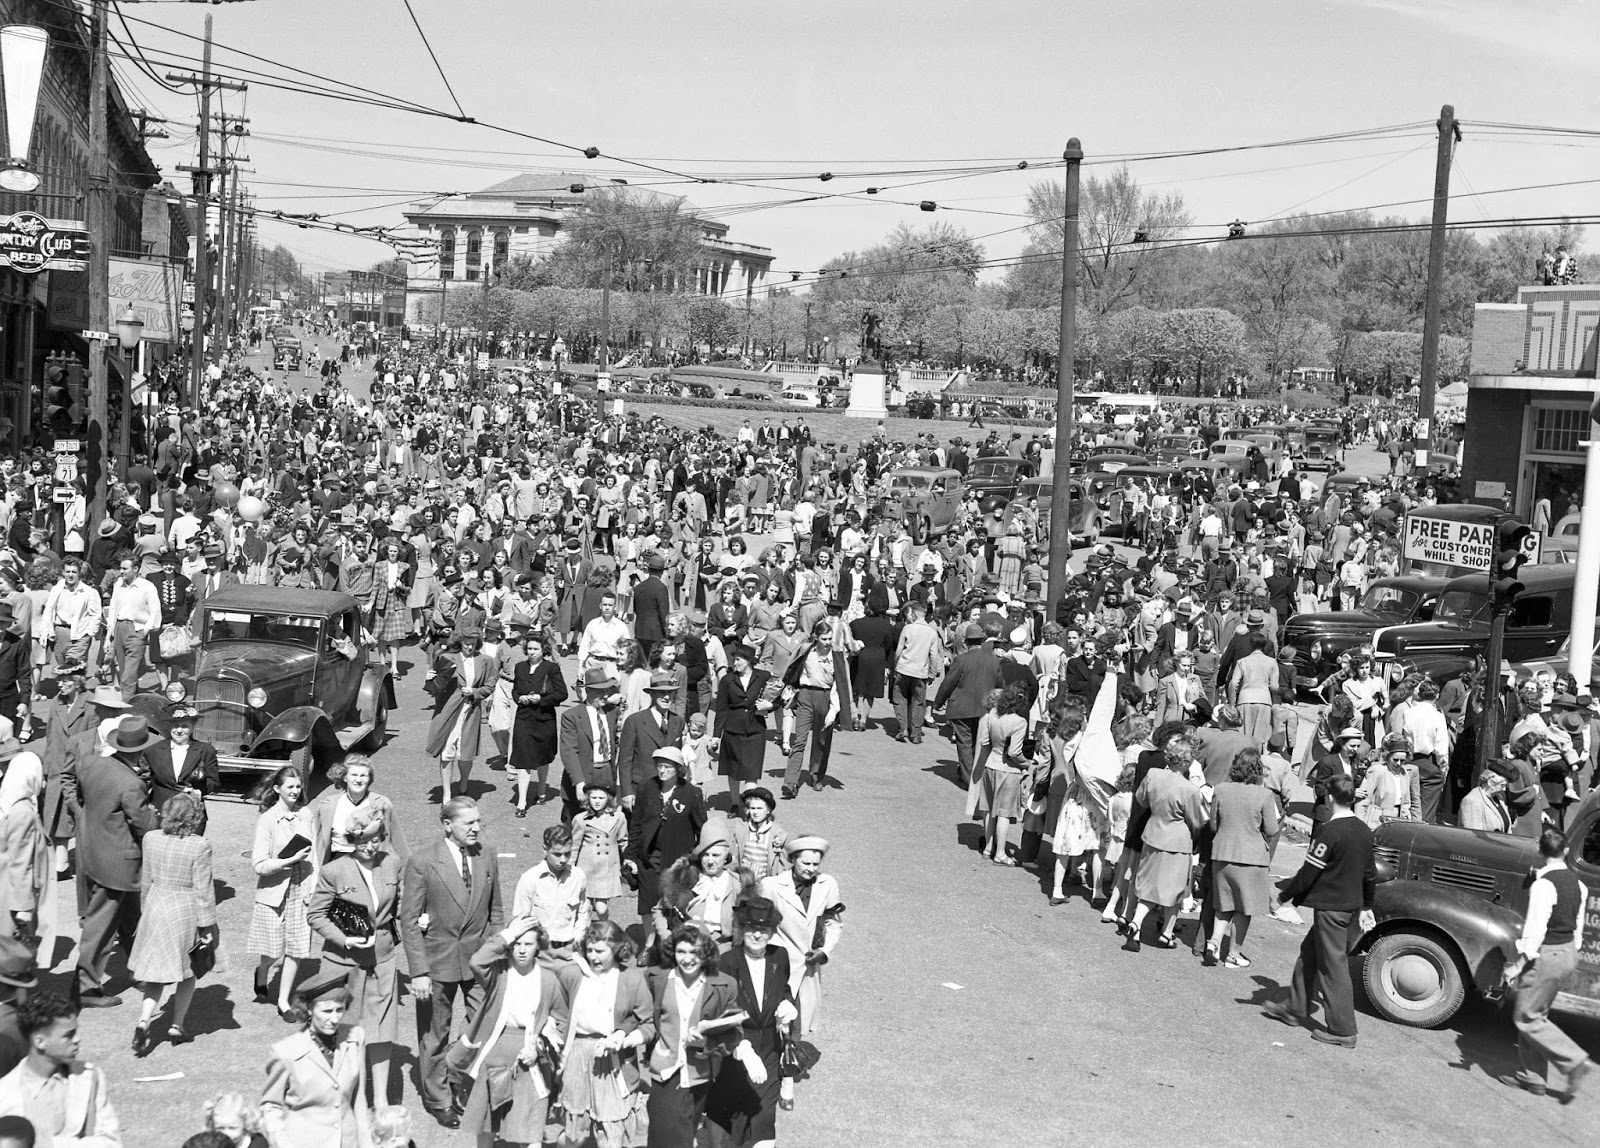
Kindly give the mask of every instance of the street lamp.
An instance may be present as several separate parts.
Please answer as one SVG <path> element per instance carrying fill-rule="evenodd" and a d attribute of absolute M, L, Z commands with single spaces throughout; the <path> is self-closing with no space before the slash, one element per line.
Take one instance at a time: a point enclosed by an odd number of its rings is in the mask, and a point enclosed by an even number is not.
<path fill-rule="evenodd" d="M 3 82 L 6 130 L 5 159 L 0 167 L 0 189 L 23 193 L 35 191 L 40 185 L 39 175 L 29 166 L 28 159 L 49 35 L 47 29 L 26 25 L 7 25 L 0 28 L 0 78 Z"/>
<path fill-rule="evenodd" d="M 120 346 L 125 350 L 132 350 L 138 346 L 141 340 L 144 324 L 130 304 L 116 320 L 116 330 Z"/>

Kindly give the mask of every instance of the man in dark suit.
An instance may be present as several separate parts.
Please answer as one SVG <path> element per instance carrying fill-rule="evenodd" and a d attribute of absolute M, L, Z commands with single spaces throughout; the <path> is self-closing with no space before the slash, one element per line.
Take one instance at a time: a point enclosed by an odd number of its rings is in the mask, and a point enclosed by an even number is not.
<path fill-rule="evenodd" d="M 105 757 L 93 750 L 77 755 L 74 768 L 77 795 L 81 805 L 77 823 L 78 857 L 84 899 L 76 987 L 83 1007 L 107 1007 L 122 1003 L 105 989 L 106 967 L 114 934 L 130 952 L 139 917 L 142 836 L 159 825 L 159 817 L 150 804 L 147 787 L 137 769 L 142 754 L 159 740 L 142 715 L 125 715 L 106 742 L 111 754 Z"/>
<path fill-rule="evenodd" d="M 444 803 L 441 812 L 444 833 L 440 839 L 411 853 L 405 865 L 401 911 L 402 938 L 411 975 L 410 988 L 417 1007 L 419 1038 L 419 1089 L 425 1109 L 445 1128 L 458 1128 L 461 1118 L 447 1081 L 444 1051 L 450 1040 L 455 997 L 463 997 L 466 1026 L 470 1028 L 483 1001 L 483 988 L 473 977 L 469 961 L 492 930 L 505 924 L 496 852 L 480 843 L 481 815 L 474 800 L 459 796 Z M 420 922 L 427 917 L 426 932 Z"/>
<path fill-rule="evenodd" d="M 145 764 L 148 768 L 151 789 L 150 804 L 159 816 L 169 799 L 181 791 L 191 791 L 201 802 L 202 834 L 205 826 L 205 797 L 217 788 L 219 777 L 218 757 L 214 745 L 192 739 L 197 712 L 192 706 L 180 704 L 170 713 L 169 740 L 159 742 L 145 752 Z"/>
<path fill-rule="evenodd" d="M 965 638 L 971 645 L 953 661 L 942 679 L 934 700 L 934 710 L 941 710 L 951 725 L 958 759 L 959 781 L 964 787 L 971 779 L 974 757 L 974 747 L 979 721 L 986 711 L 989 691 L 999 686 L 1001 681 L 999 661 L 993 651 L 992 642 L 985 642 L 985 628 L 971 622 L 965 629 Z"/>
<path fill-rule="evenodd" d="M 1237 630 L 1222 652 L 1219 668 L 1219 682 L 1226 682 L 1230 679 L 1233 666 L 1252 652 L 1251 638 L 1252 634 L 1260 634 L 1267 639 L 1266 653 L 1270 657 L 1275 654 L 1276 645 L 1268 628 L 1268 615 L 1260 609 L 1253 609 L 1245 616 L 1244 625 Z"/>
<path fill-rule="evenodd" d="M 225 568 L 225 557 L 221 546 L 213 543 L 206 545 L 203 552 L 208 568 L 191 581 L 193 608 L 191 615 L 197 628 L 203 625 L 203 609 L 206 599 L 221 590 L 238 584 L 237 576 Z"/>
<path fill-rule="evenodd" d="M 602 781 L 616 790 L 618 783 L 616 764 L 618 737 L 616 708 L 620 700 L 618 684 L 611 672 L 601 667 L 593 667 L 584 673 L 584 704 L 569 708 L 560 718 L 559 743 L 563 769 L 561 788 L 563 804 L 562 822 L 567 824 L 580 812 L 588 784 Z"/>
<path fill-rule="evenodd" d="M 936 625 L 949 605 L 949 596 L 944 584 L 937 579 L 937 568 L 932 562 L 923 563 L 920 574 L 920 581 L 910 586 L 906 596 L 908 600 L 921 602 L 925 610 L 925 616 Z"/>
<path fill-rule="evenodd" d="M 658 748 L 681 745 L 684 722 L 683 716 L 673 712 L 678 686 L 672 673 L 655 673 L 647 689 L 651 702 L 647 709 L 632 714 L 622 723 L 616 760 L 621 799 L 624 808 L 631 812 L 637 795 L 655 774 L 653 755 Z"/>
<path fill-rule="evenodd" d="M 671 610 L 669 593 L 661 577 L 666 567 L 665 555 L 653 550 L 646 558 L 648 576 L 635 586 L 633 593 L 634 625 L 634 637 L 643 646 L 664 641 L 667 636 L 667 620 Z"/>

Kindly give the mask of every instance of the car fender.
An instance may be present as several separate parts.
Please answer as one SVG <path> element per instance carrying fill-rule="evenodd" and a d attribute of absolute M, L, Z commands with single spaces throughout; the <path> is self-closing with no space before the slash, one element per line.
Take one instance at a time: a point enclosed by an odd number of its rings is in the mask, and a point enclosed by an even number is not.
<path fill-rule="evenodd" d="M 1359 951 L 1365 952 L 1379 937 L 1410 926 L 1445 934 L 1462 957 L 1468 975 L 1480 991 L 1487 991 L 1498 985 L 1507 958 L 1521 934 L 1523 922 L 1520 914 L 1475 894 L 1423 881 L 1398 879 L 1378 884 L 1373 906 L 1378 926 L 1360 940 Z"/>
<path fill-rule="evenodd" d="M 252 744 L 251 755 L 255 755 L 258 748 L 274 741 L 280 741 L 293 745 L 311 744 L 314 748 L 329 745 L 338 746 L 338 741 L 327 713 L 318 707 L 308 705 L 291 707 L 271 719 Z"/>
<path fill-rule="evenodd" d="M 392 677 L 385 669 L 370 665 L 363 676 L 356 703 L 356 711 L 359 721 L 368 722 L 373 721 L 377 711 L 378 701 L 381 696 L 386 707 L 391 710 L 397 708 L 397 704 Z"/>

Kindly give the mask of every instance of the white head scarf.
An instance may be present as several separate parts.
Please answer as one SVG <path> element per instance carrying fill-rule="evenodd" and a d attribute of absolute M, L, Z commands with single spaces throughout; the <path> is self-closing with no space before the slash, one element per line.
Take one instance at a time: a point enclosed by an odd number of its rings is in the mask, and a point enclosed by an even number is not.
<path fill-rule="evenodd" d="M 25 801 L 36 806 L 44 782 L 42 762 L 38 755 L 30 751 L 22 751 L 11 760 L 0 780 L 0 816 L 6 815 L 16 803 Z"/>

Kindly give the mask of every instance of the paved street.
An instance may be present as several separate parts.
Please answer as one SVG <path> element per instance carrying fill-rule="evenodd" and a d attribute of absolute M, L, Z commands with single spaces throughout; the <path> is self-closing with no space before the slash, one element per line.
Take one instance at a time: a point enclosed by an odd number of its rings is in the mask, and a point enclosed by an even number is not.
<path fill-rule="evenodd" d="M 1157 1128 L 1165 1141 L 1258 1145 L 1292 1140 L 1473 1145 L 1593 1143 L 1600 1130 L 1600 1099 L 1564 1108 L 1496 1083 L 1516 1062 L 1507 1014 L 1478 1004 L 1441 1032 L 1406 1030 L 1363 1012 L 1357 1051 L 1326 1047 L 1260 1017 L 1258 1008 L 1284 985 L 1303 929 L 1266 919 L 1251 929 L 1249 970 L 1204 969 L 1186 948 L 1130 955 L 1080 896 L 1050 909 L 1044 876 L 979 860 L 976 825 L 962 824 L 950 744 L 937 736 L 915 749 L 876 729 L 836 736 L 831 789 L 782 804 L 778 819 L 790 831 L 821 833 L 833 843 L 826 867 L 838 876 L 847 908 L 844 939 L 826 973 L 821 1066 L 780 1125 L 784 1145 L 1148 1144 Z M 250 961 L 243 952 L 254 884 L 248 857 L 256 810 L 240 800 L 213 801 L 209 834 L 215 845 L 225 971 L 203 981 L 190 1019 L 196 1042 L 180 1049 L 163 1044 L 141 1062 L 127 1048 L 137 1005 L 84 1014 L 84 1048 L 108 1071 L 130 1146 L 163 1148 L 200 1125 L 200 1104 L 221 1090 L 258 1088 L 268 1044 L 288 1031 L 269 1007 L 251 1004 Z M 422 754 L 429 710 L 414 655 L 407 654 L 389 743 L 378 756 L 377 789 L 396 801 L 405 834 L 414 844 L 438 832 L 435 764 Z M 506 897 L 521 872 L 539 859 L 538 834 L 557 817 L 558 804 L 544 805 L 519 822 L 510 815 L 506 776 L 478 764 L 488 841 L 500 855 Z M 470 1142 L 419 1118 L 419 1148 Z M 1293 872 L 1302 850 L 1290 844 L 1278 853 L 1276 872 Z M 1588 1048 L 1600 1053 L 1600 1025 L 1577 1030 Z M 69 888 L 63 891 L 62 929 L 73 928 Z M 401 1032 L 412 1032 L 415 1012 L 406 999 Z M 781 765 L 774 746 L 766 759 L 770 777 Z M 419 1108 L 409 1079 L 403 1101 Z M 1377 465 L 1371 451 L 1351 462 Z M 635 921 L 630 902 L 618 920 Z"/>

